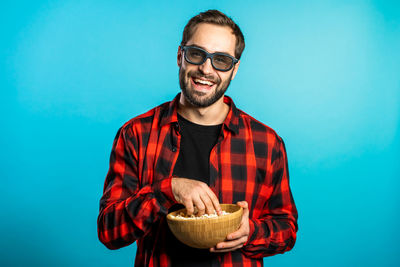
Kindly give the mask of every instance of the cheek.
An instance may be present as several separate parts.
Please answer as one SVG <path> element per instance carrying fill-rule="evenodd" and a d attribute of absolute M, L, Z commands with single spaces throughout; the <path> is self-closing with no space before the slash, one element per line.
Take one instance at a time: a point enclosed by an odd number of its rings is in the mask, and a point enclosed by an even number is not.
<path fill-rule="evenodd" d="M 224 75 L 221 75 L 219 76 L 221 83 L 225 83 L 230 80 L 230 75 L 224 73 Z"/>
<path fill-rule="evenodd" d="M 194 72 L 193 68 L 194 67 L 190 65 L 185 62 L 182 62 L 182 67 L 181 67 L 187 76 L 189 73 L 193 73 Z"/>

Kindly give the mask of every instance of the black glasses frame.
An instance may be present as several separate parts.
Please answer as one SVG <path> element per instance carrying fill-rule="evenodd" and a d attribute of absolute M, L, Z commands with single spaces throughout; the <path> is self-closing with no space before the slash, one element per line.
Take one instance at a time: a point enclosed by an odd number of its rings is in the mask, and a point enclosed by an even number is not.
<path fill-rule="evenodd" d="M 209 57 L 211 61 L 211 65 L 212 65 L 214 69 L 225 72 L 231 70 L 233 67 L 239 60 L 232 56 L 228 54 L 219 52 L 211 53 L 210 53 L 203 49 L 199 47 L 195 46 L 180 46 L 180 47 L 185 53 L 184 52 L 184 57 L 187 62 L 191 64 L 198 65 L 202 65 Z M 221 55 L 226 56 L 232 59 L 232 63 L 230 67 L 227 69 L 222 69 L 215 66 L 213 62 L 213 58 L 217 55 Z M 200 51 L 204 52 L 206 56 L 204 58 L 202 62 L 196 63 L 189 60 L 186 55 L 187 55 L 186 50 L 191 48 L 197 49 Z"/>

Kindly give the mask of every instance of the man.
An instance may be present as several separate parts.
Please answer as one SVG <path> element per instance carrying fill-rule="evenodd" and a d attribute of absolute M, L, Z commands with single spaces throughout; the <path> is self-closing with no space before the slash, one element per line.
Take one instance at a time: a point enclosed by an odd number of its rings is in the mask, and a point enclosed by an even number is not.
<path fill-rule="evenodd" d="M 238 26 L 224 14 L 216 10 L 209 10 L 192 18 L 185 27 L 177 58 L 181 91 L 173 101 L 165 103 L 127 122 L 118 132 L 113 145 L 110 162 L 110 168 L 105 181 L 104 194 L 100 202 L 100 213 L 98 219 L 98 237 L 109 249 L 117 249 L 137 241 L 136 266 L 263 266 L 263 257 L 286 252 L 294 246 L 297 228 L 297 211 L 290 191 L 286 153 L 283 141 L 273 130 L 235 107 L 233 101 L 224 94 L 238 71 L 241 54 L 244 48 L 244 38 Z M 220 203 L 236 203 L 245 209 L 239 229 L 227 236 L 226 240 L 207 250 L 190 248 L 176 240 L 169 230 L 166 221 L 167 212 L 185 206 L 189 214 L 221 213 Z"/>

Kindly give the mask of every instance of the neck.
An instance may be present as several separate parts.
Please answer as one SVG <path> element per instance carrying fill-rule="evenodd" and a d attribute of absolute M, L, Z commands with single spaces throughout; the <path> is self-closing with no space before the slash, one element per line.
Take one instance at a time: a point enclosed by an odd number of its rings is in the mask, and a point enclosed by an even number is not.
<path fill-rule="evenodd" d="M 202 125 L 217 125 L 223 123 L 229 111 L 229 106 L 223 102 L 224 95 L 216 102 L 210 106 L 206 107 L 196 107 L 190 104 L 182 94 L 181 94 L 177 112 L 186 119 L 194 123 Z"/>

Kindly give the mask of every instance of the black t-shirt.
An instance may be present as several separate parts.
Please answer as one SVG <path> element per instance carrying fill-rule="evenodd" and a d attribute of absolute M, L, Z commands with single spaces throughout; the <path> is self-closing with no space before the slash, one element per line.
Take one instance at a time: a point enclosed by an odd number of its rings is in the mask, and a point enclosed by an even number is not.
<path fill-rule="evenodd" d="M 181 139 L 179 155 L 173 171 L 174 176 L 202 181 L 209 185 L 209 160 L 210 152 L 217 142 L 219 134 L 221 130 L 222 124 L 210 126 L 198 125 L 187 120 L 178 114 L 178 121 L 180 128 Z M 197 249 L 189 247 L 177 240 L 168 228 L 167 234 L 168 254 L 170 254 L 172 266 L 212 266 L 213 259 L 215 260 L 218 254 L 210 253 L 208 249 Z M 184 207 L 180 205 L 175 205 L 169 212 Z"/>
<path fill-rule="evenodd" d="M 209 185 L 209 156 L 212 149 L 216 143 L 220 132 L 222 124 L 220 125 L 206 126 L 193 123 L 187 120 L 178 114 L 178 122 L 180 127 L 181 139 L 179 155 L 172 175 L 176 176 L 198 180 L 204 182 Z"/>

